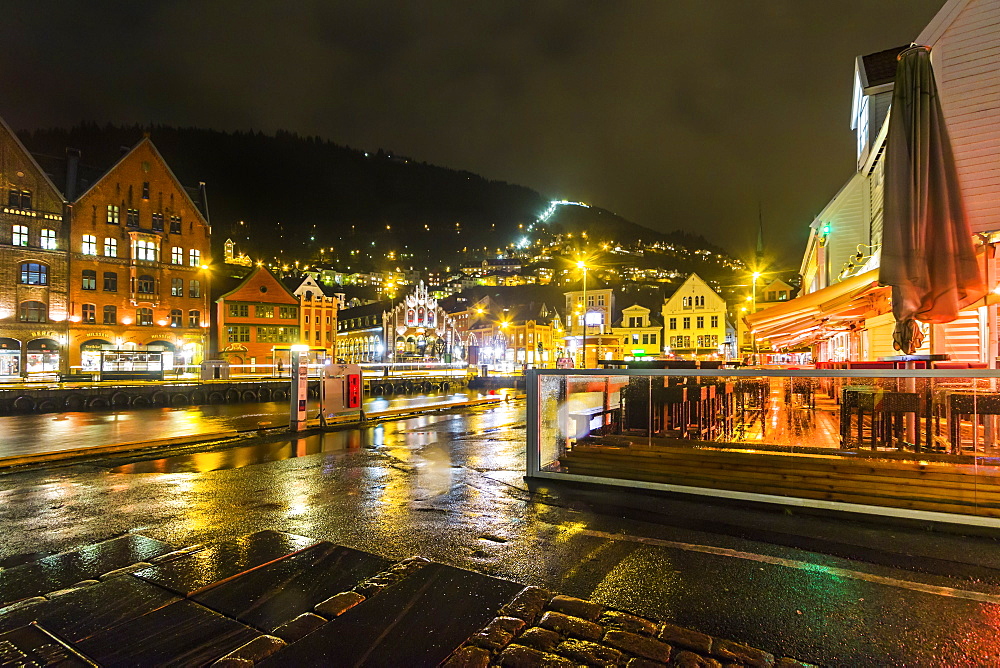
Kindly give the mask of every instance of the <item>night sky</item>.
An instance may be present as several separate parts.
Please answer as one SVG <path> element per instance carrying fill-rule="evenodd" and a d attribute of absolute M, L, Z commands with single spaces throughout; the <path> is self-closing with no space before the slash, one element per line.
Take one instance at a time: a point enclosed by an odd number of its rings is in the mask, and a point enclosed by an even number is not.
<path fill-rule="evenodd" d="M 798 267 L 808 224 L 853 172 L 855 145 L 849 123 L 854 57 L 913 41 L 945 0 L 837 0 L 585 2 L 577 0 L 514 2 L 335 2 L 330 0 L 202 2 L 22 2 L 1 21 L 0 114 L 16 129 L 72 125 L 82 121 L 167 124 L 229 130 L 290 130 L 367 150 L 381 148 L 421 160 L 535 188 L 550 197 L 587 201 L 654 229 L 694 231 L 748 260 L 752 255 L 760 202 L 767 246 L 787 268 Z"/>

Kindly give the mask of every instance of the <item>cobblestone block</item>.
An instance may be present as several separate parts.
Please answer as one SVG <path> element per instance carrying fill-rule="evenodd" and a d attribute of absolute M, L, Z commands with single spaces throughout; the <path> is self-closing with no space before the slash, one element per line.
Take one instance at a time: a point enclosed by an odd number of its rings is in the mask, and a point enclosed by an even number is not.
<path fill-rule="evenodd" d="M 250 668 L 254 665 L 253 661 L 247 659 L 223 657 L 211 664 L 211 668 Z"/>
<path fill-rule="evenodd" d="M 620 630 L 647 636 L 654 636 L 658 628 L 655 623 L 637 616 L 618 611 L 608 610 L 603 613 L 599 619 L 598 622 L 608 628 Z"/>
<path fill-rule="evenodd" d="M 488 668 L 490 660 L 490 652 L 480 647 L 469 646 L 465 646 L 455 652 L 442 664 L 442 668 Z"/>
<path fill-rule="evenodd" d="M 538 618 L 551 596 L 550 591 L 535 587 L 528 587 L 523 590 L 512 600 L 500 609 L 500 615 L 515 617 L 525 620 L 529 624 L 533 624 Z"/>
<path fill-rule="evenodd" d="M 518 645 L 510 645 L 496 657 L 495 664 L 506 668 L 575 668 L 577 664 L 566 658 Z"/>
<path fill-rule="evenodd" d="M 173 551 L 150 559 L 150 563 L 155 564 L 159 564 L 174 560 L 205 548 L 205 546 L 201 544 L 197 544 Z"/>
<path fill-rule="evenodd" d="M 490 625 L 496 625 L 514 635 L 520 632 L 526 625 L 525 621 L 516 617 L 500 616 L 491 621 Z"/>
<path fill-rule="evenodd" d="M 583 619 L 569 616 L 558 612 L 550 611 L 543 614 L 538 626 L 552 630 L 564 635 L 589 640 L 600 640 L 604 629 L 597 624 Z"/>
<path fill-rule="evenodd" d="M 469 638 L 468 643 L 484 648 L 493 652 L 497 651 L 508 645 L 513 638 L 513 634 L 496 625 L 491 624 Z"/>
<path fill-rule="evenodd" d="M 337 593 L 313 607 L 314 612 L 328 619 L 332 619 L 340 615 L 365 600 L 365 597 L 354 591 Z"/>
<path fill-rule="evenodd" d="M 217 666 L 232 666 L 243 665 L 243 661 L 250 662 L 245 665 L 251 665 L 262 660 L 288 644 L 280 638 L 270 635 L 262 635 L 237 648 L 221 658 L 213 664 L 213 668 Z"/>
<path fill-rule="evenodd" d="M 42 596 L 35 596 L 11 603 L 10 604 L 0 608 L 0 616 L 4 615 L 20 608 L 49 600 Z"/>
<path fill-rule="evenodd" d="M 708 635 L 668 623 L 664 623 L 658 635 L 659 639 L 670 644 L 702 654 L 711 654 L 712 638 Z"/>
<path fill-rule="evenodd" d="M 680 651 L 674 658 L 671 666 L 677 668 L 721 668 L 720 662 L 712 658 L 702 656 L 691 651 Z"/>
<path fill-rule="evenodd" d="M 571 639 L 563 642 L 555 649 L 556 653 L 588 666 L 605 667 L 614 667 L 619 665 L 623 657 L 622 653 L 618 650 L 588 641 Z"/>
<path fill-rule="evenodd" d="M 550 599 L 547 609 L 563 613 L 567 615 L 584 619 L 591 621 L 596 621 L 600 616 L 605 608 L 599 604 L 582 599 L 563 595 L 556 595 Z"/>
<path fill-rule="evenodd" d="M 304 613 L 278 627 L 271 633 L 289 643 L 295 642 L 325 623 L 328 621 L 324 618 L 312 613 Z"/>
<path fill-rule="evenodd" d="M 762 650 L 727 640 L 715 639 L 712 644 L 711 655 L 723 661 L 746 665 L 752 668 L 771 668 L 775 662 L 774 656 Z"/>
<path fill-rule="evenodd" d="M 643 658 L 635 657 L 630 659 L 626 664 L 626 668 L 664 668 L 667 664 Z"/>
<path fill-rule="evenodd" d="M 669 659 L 671 651 L 671 646 L 658 640 L 623 631 L 611 630 L 605 634 L 603 642 L 607 644 L 636 656 L 666 663 Z"/>
<path fill-rule="evenodd" d="M 518 643 L 541 651 L 551 651 L 557 646 L 561 639 L 561 637 L 557 632 L 539 627 L 533 627 L 526 630 L 517 640 Z"/>

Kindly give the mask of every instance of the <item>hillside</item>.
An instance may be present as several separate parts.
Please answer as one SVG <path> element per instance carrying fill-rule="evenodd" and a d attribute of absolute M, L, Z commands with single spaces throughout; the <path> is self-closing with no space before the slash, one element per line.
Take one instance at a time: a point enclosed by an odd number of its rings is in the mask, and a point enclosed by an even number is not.
<path fill-rule="evenodd" d="M 398 264 L 424 265 L 473 259 L 518 240 L 548 207 L 548 199 L 527 187 L 485 179 L 472 173 L 435 166 L 380 150 L 371 154 L 322 139 L 280 132 L 275 137 L 254 131 L 230 133 L 195 128 L 99 126 L 90 122 L 70 129 L 50 129 L 19 133 L 31 152 L 49 156 L 64 156 L 67 146 L 81 150 L 83 164 L 102 172 L 117 160 L 124 147 L 131 147 L 147 132 L 184 185 L 190 186 L 205 181 L 217 253 L 226 237 L 232 237 L 253 257 L 330 261 L 361 266 L 381 263 L 392 250 Z M 595 207 L 576 211 L 561 211 L 550 223 L 550 229 L 627 243 L 643 240 L 667 240 L 710 249 L 704 239 L 657 233 Z M 51 175 L 57 184 L 65 182 L 60 174 Z"/>

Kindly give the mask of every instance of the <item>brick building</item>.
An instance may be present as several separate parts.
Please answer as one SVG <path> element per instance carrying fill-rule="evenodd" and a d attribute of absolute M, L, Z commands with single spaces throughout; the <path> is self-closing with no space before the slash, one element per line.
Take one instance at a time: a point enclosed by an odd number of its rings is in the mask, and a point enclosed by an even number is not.
<path fill-rule="evenodd" d="M 65 371 L 67 326 L 67 239 L 66 208 L 62 195 L 10 128 L 0 118 L 0 378 Z"/>
<path fill-rule="evenodd" d="M 113 350 L 162 351 L 166 366 L 198 363 L 206 356 L 209 330 L 210 233 L 203 187 L 192 193 L 181 185 L 151 141 L 146 136 L 72 203 L 69 242 L 69 368 L 89 371 L 99 367 L 101 351 Z"/>
<path fill-rule="evenodd" d="M 299 300 L 266 266 L 258 265 L 233 289 L 216 298 L 217 345 L 220 358 L 229 362 L 234 373 L 275 373 L 288 372 L 289 347 L 300 342 Z"/>

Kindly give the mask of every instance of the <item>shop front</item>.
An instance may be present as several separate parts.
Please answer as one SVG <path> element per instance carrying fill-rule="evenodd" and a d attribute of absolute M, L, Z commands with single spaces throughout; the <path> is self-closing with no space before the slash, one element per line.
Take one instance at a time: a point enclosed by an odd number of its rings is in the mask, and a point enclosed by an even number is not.
<path fill-rule="evenodd" d="M 26 348 L 26 370 L 29 376 L 33 374 L 57 374 L 60 370 L 60 345 L 56 340 L 49 338 L 37 338 L 28 342 Z"/>
<path fill-rule="evenodd" d="M 8 380 L 20 377 L 21 361 L 21 344 L 19 340 L 8 338 L 0 338 L 0 380 Z"/>

